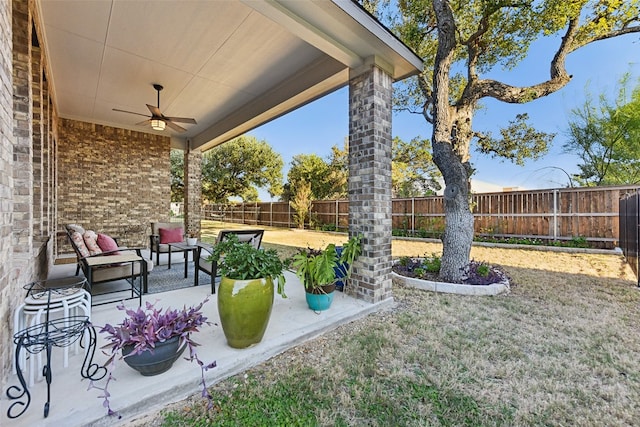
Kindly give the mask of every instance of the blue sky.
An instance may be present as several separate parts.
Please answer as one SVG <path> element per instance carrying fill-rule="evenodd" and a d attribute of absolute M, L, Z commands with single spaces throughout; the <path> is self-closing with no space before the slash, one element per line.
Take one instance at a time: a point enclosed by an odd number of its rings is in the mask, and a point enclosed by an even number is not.
<path fill-rule="evenodd" d="M 560 168 L 570 174 L 578 172 L 577 157 L 563 153 L 562 146 L 565 141 L 571 110 L 583 106 L 585 99 L 585 87 L 596 97 L 604 91 L 614 97 L 619 79 L 626 72 L 631 73 L 633 83 L 640 77 L 640 37 L 636 34 L 603 41 L 587 46 L 571 54 L 567 59 L 567 72 L 573 76 L 572 81 L 558 92 L 524 105 L 511 105 L 487 99 L 483 100 L 484 109 L 478 112 L 474 119 L 474 129 L 478 131 L 491 131 L 497 135 L 499 127 L 505 125 L 519 113 L 528 113 L 531 121 L 537 129 L 557 134 L 548 153 L 538 161 L 530 161 L 523 167 L 479 154 L 472 149 L 472 161 L 477 170 L 473 179 L 504 187 L 519 187 L 525 189 L 536 189 L 565 187 L 568 182 L 567 175 Z M 348 135 L 348 88 L 344 88 L 254 130 L 248 134 L 269 143 L 275 151 L 281 154 L 285 163 L 284 174 L 285 180 L 293 155 L 314 153 L 327 159 L 333 145 L 341 146 Z M 514 85 L 528 85 L 538 83 L 548 78 L 549 63 L 558 42 L 552 39 L 543 39 L 532 46 L 528 57 L 518 67 L 508 72 L 498 71 L 489 76 Z M 431 139 L 431 127 L 422 116 L 409 113 L 394 113 L 392 124 L 392 134 L 406 141 L 416 137 Z M 267 193 L 260 191 L 260 200 L 269 201 Z"/>

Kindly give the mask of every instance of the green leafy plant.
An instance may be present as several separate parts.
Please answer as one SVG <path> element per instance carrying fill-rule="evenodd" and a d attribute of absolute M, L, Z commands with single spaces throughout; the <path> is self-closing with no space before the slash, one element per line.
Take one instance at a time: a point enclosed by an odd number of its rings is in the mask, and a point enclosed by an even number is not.
<path fill-rule="evenodd" d="M 403 256 L 398 260 L 398 264 L 404 267 L 405 267 L 409 266 L 411 262 L 411 258 L 407 256 Z"/>
<path fill-rule="evenodd" d="M 441 259 L 437 254 L 433 253 L 430 257 L 425 257 L 423 261 L 422 262 L 422 267 L 427 271 L 431 273 L 437 273 L 440 271 L 441 265 Z"/>
<path fill-rule="evenodd" d="M 509 276 L 498 266 L 490 265 L 483 262 L 473 260 L 463 269 L 464 275 L 464 282 L 468 284 L 477 285 L 488 285 L 501 282 L 510 281 Z"/>
<path fill-rule="evenodd" d="M 476 272 L 479 276 L 484 277 L 488 277 L 490 272 L 490 268 L 488 265 L 484 264 L 479 264 L 478 266 L 477 264 Z"/>
<path fill-rule="evenodd" d="M 570 241 L 570 246 L 580 248 L 588 248 L 589 246 L 587 239 L 583 236 L 577 236 L 572 238 Z"/>
<path fill-rule="evenodd" d="M 305 288 L 308 292 L 317 293 L 322 292 L 322 286 L 334 284 L 339 280 L 344 280 L 346 286 L 351 275 L 352 267 L 354 261 L 361 254 L 361 236 L 357 235 L 350 238 L 348 242 L 343 246 L 341 253 L 339 257 L 335 244 L 330 244 L 323 250 L 305 249 L 294 256 L 292 265 L 296 270 L 296 274 L 302 281 Z M 344 274 L 344 278 L 338 278 L 338 271 L 341 264 L 346 266 L 343 270 Z"/>
<path fill-rule="evenodd" d="M 222 276 L 237 280 L 249 280 L 269 277 L 273 280 L 277 280 L 277 292 L 285 299 L 286 295 L 284 291 L 285 279 L 284 275 L 285 265 L 280 259 L 276 250 L 272 249 L 265 250 L 259 249 L 248 243 L 240 242 L 236 235 L 231 234 L 213 248 L 212 253 L 206 260 L 210 262 L 216 262 L 219 270 Z"/>

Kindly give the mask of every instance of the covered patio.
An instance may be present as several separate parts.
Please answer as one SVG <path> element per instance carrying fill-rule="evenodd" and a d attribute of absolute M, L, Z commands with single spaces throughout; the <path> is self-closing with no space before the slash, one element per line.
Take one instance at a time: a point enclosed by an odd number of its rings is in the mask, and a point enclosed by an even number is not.
<path fill-rule="evenodd" d="M 179 358 L 169 371 L 161 375 L 144 377 L 119 360 L 114 375 L 117 380 L 112 382 L 109 387 L 111 406 L 122 418 L 107 415 L 107 409 L 102 406 L 101 390 L 88 388 L 90 382 L 80 376 L 84 354 L 70 352 L 69 367 L 63 368 L 60 349 L 54 349 L 52 364 L 51 403 L 48 418 L 43 418 L 43 406 L 47 399 L 47 384 L 42 378 L 29 388 L 31 402 L 24 414 L 14 419 L 7 418 L 7 410 L 14 401 L 8 400 L 4 394 L 0 402 L 0 424 L 21 427 L 40 425 L 60 426 L 113 425 L 129 422 L 144 414 L 161 408 L 167 404 L 200 392 L 201 371 L 198 365 Z M 209 385 L 247 369 L 339 325 L 353 320 L 389 305 L 391 300 L 370 304 L 337 291 L 331 310 L 316 313 L 307 307 L 303 287 L 293 273 L 287 272 L 286 299 L 275 296 L 272 315 L 263 340 L 258 344 L 245 349 L 234 349 L 228 346 L 219 323 L 216 296 L 210 294 L 210 286 L 206 285 L 153 294 L 143 295 L 143 302 L 157 302 L 157 307 L 179 308 L 192 306 L 209 297 L 209 301 L 203 306 L 203 312 L 213 324 L 204 328 L 192 338 L 202 346 L 197 348 L 200 359 L 205 363 L 216 360 L 217 366 L 204 374 Z M 117 309 L 115 303 L 93 307 L 92 320 L 96 328 L 107 323 L 114 324 L 121 322 L 125 314 Z M 60 264 L 51 269 L 51 278 L 74 275 L 75 264 Z M 19 384 L 17 375 L 10 375 L 5 383 L 6 387 Z M 108 357 L 98 351 L 93 362 L 104 363 Z M 126 301 L 125 306 L 136 309 L 137 299 Z M 104 336 L 98 334 L 98 349 L 105 343 Z M 166 268 L 166 255 L 162 255 L 160 268 Z M 106 383 L 104 379 L 95 383 L 100 387 Z M 22 409 L 15 407 L 14 413 Z M 181 269 L 180 265 L 171 268 Z"/>
<path fill-rule="evenodd" d="M 70 222 L 120 238 L 120 244 L 146 247 L 150 222 L 170 220 L 170 149 L 183 149 L 185 157 L 185 227 L 189 234 L 199 234 L 201 205 L 200 173 L 201 153 L 342 87 L 349 86 L 349 233 L 363 235 L 363 254 L 354 265 L 352 303 L 366 311 L 391 300 L 391 110 L 393 82 L 420 72 L 423 62 L 356 2 L 343 0 L 295 1 L 158 2 L 13 0 L 0 5 L 0 82 L 3 95 L 0 99 L 0 264 L 0 318 L 9 326 L 14 312 L 24 297 L 24 285 L 59 272 L 55 259 L 71 251 L 62 228 Z M 11 377 L 13 327 L 0 328 L 0 360 L 3 385 Z M 167 117 L 195 118 L 196 124 L 182 123 L 186 131 L 178 133 Z M 153 84 L 165 86 L 157 99 Z M 163 122 L 165 126 L 150 127 L 151 119 Z M 94 311 L 99 324 L 101 308 Z"/>

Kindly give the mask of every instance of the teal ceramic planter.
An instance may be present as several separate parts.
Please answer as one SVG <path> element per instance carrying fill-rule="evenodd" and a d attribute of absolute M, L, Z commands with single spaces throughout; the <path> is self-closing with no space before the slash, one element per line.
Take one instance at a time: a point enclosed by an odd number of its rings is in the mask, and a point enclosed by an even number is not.
<path fill-rule="evenodd" d="M 317 311 L 321 311 L 329 309 L 332 303 L 336 287 L 333 283 L 332 285 L 326 285 L 316 289 L 312 292 L 306 291 L 306 300 L 308 305 L 311 310 Z"/>
<path fill-rule="evenodd" d="M 308 305 L 311 310 L 317 311 L 321 311 L 329 309 L 333 300 L 334 293 L 326 294 L 313 294 L 306 291 L 306 300 Z"/>
<path fill-rule="evenodd" d="M 269 321 L 274 299 L 274 287 L 272 279 L 236 280 L 223 277 L 218 290 L 218 309 L 223 330 L 229 346 L 236 348 L 245 348 L 260 342 L 264 335 Z"/>

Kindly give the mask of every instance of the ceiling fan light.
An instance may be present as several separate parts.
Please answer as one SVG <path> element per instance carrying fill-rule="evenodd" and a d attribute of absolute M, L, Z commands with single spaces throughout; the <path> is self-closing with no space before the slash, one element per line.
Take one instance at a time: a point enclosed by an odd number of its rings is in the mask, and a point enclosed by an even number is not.
<path fill-rule="evenodd" d="M 151 121 L 151 125 L 153 129 L 158 131 L 162 131 L 164 130 L 166 125 L 164 121 L 160 119 L 152 119 Z"/>

